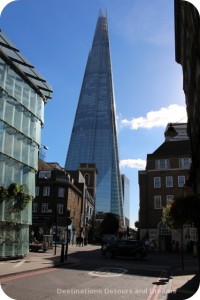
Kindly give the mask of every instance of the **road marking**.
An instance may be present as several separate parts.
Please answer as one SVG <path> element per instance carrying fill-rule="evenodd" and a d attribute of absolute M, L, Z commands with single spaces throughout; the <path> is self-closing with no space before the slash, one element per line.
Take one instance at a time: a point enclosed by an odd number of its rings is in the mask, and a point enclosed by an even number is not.
<path fill-rule="evenodd" d="M 108 267 L 104 267 L 88 273 L 90 276 L 105 277 L 117 277 L 122 275 L 128 272 L 128 270 L 127 269 Z"/>
<path fill-rule="evenodd" d="M 24 265 L 24 261 L 20 261 L 16 263 L 13 267 L 15 268 L 20 267 L 23 263 Z"/>
<path fill-rule="evenodd" d="M 45 273 L 52 272 L 58 270 L 57 268 L 46 268 L 48 269 L 44 269 L 31 272 L 24 273 L 20 273 L 16 275 L 12 275 L 7 277 L 0 278 L 0 285 L 2 282 L 6 282 L 11 281 L 17 279 L 33 276 L 38 275 Z"/>
<path fill-rule="evenodd" d="M 154 300 L 158 300 L 158 296 L 159 298 L 159 300 L 163 299 L 163 296 L 165 300 L 167 294 L 169 293 L 169 289 L 167 289 L 169 281 L 168 274 L 169 273 L 165 270 L 164 270 L 160 273 L 160 277 L 158 279 L 157 277 L 156 284 L 155 282 L 153 288 L 150 288 L 149 290 L 149 294 L 147 298 L 147 300 L 151 300 L 151 297 Z M 162 285 L 162 281 L 165 280 L 166 278 L 166 283 L 163 283 Z"/>

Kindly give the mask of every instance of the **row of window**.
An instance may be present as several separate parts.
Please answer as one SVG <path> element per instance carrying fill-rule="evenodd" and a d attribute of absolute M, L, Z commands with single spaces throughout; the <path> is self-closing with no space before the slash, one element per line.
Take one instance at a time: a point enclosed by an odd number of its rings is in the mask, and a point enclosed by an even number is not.
<path fill-rule="evenodd" d="M 52 209 L 49 209 L 49 203 L 42 203 L 41 208 L 41 213 L 52 213 Z M 62 204 L 57 204 L 57 210 L 58 214 L 63 214 L 63 209 L 64 205 Z M 38 204 L 37 202 L 33 202 L 32 211 L 33 213 L 37 213 L 38 211 Z"/>
<path fill-rule="evenodd" d="M 51 171 L 40 171 L 39 174 L 39 178 L 43 178 L 47 179 L 51 178 Z M 88 186 L 90 185 L 90 174 L 86 173 L 84 176 L 87 187 Z M 70 181 L 70 176 L 68 173 L 68 177 Z"/>
<path fill-rule="evenodd" d="M 42 196 L 50 196 L 50 186 L 44 186 L 43 189 Z M 63 198 L 65 197 L 65 188 L 61 187 L 59 187 L 58 190 L 58 195 L 56 196 Z M 36 196 L 39 196 L 40 187 L 38 186 L 36 186 Z"/>
<path fill-rule="evenodd" d="M 170 169 L 170 160 L 168 159 L 158 159 L 160 160 L 155 160 L 155 169 Z M 191 159 L 189 158 L 180 158 L 179 161 L 179 168 L 189 169 L 191 164 Z"/>
<path fill-rule="evenodd" d="M 44 203 L 44 201 L 41 205 L 41 213 L 52 213 L 52 209 L 49 209 L 49 203 Z M 92 207 L 86 206 L 86 211 L 87 217 L 92 216 L 93 212 L 93 211 Z M 64 206 L 63 204 L 57 204 L 57 210 L 58 214 L 63 214 L 63 210 Z M 38 204 L 37 202 L 33 202 L 32 208 L 32 212 L 35 213 L 39 212 L 38 211 Z M 72 216 L 75 216 L 75 210 L 73 209 L 71 213 L 72 213 Z"/>
<path fill-rule="evenodd" d="M 162 207 L 162 200 L 161 195 L 155 195 L 154 198 L 154 209 L 161 209 Z M 167 195 L 166 198 L 166 204 L 170 203 L 174 198 L 174 195 Z"/>
<path fill-rule="evenodd" d="M 174 180 L 173 176 L 166 176 L 165 179 L 165 186 L 168 188 L 173 188 L 174 186 Z M 161 188 L 161 177 L 154 177 L 154 188 Z M 185 183 L 185 176 L 178 176 L 178 187 L 183 187 Z"/>

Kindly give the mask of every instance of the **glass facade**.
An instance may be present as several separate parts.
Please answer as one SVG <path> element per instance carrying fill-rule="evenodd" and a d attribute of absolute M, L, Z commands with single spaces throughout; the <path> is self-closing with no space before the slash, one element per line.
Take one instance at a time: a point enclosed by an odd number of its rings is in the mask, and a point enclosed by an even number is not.
<path fill-rule="evenodd" d="M 130 225 L 130 182 L 128 178 L 123 174 L 121 175 L 122 179 L 122 183 L 123 199 L 123 204 L 124 220 L 124 225 L 129 227 Z"/>
<path fill-rule="evenodd" d="M 78 168 L 80 163 L 96 163 L 98 169 L 96 198 L 95 207 L 96 212 L 112 212 L 123 218 L 122 198 L 121 181 L 119 167 L 118 149 L 116 131 L 115 108 L 111 64 L 109 45 L 108 29 L 107 24 L 107 18 L 100 13 L 97 23 L 91 51 L 89 54 L 81 90 L 73 127 L 67 155 L 65 168 L 75 170 Z"/>
<path fill-rule="evenodd" d="M 44 121 L 44 97 L 41 92 L 37 91 L 37 87 L 28 79 L 28 75 L 25 75 L 20 68 L 20 64 L 28 65 L 25 60 L 20 57 L 18 50 L 6 40 L 5 36 L 0 31 L 0 39 L 2 46 L 0 52 L 0 171 L 0 186 L 4 186 L 8 187 L 11 183 L 15 183 L 23 185 L 25 193 L 35 197 L 35 175 L 38 168 L 38 151 L 40 147 L 41 133 L 41 126 Z M 28 253 L 29 249 L 29 226 L 32 222 L 32 203 L 30 203 L 23 209 L 17 212 L 13 210 L 13 201 L 8 199 L 4 200 L 0 196 L 0 257 L 20 256 Z M 13 58 L 16 62 L 18 58 L 18 65 L 13 64 Z"/>

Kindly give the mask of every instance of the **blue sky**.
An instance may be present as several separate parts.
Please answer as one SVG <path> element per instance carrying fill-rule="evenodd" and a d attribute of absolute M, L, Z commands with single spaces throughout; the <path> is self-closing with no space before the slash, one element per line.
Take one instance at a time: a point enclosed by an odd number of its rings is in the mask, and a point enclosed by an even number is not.
<path fill-rule="evenodd" d="M 138 220 L 139 196 L 138 171 L 145 168 L 145 162 L 147 154 L 152 152 L 164 142 L 164 131 L 168 122 L 185 121 L 186 116 L 184 95 L 182 89 L 182 75 L 181 66 L 175 62 L 174 27 L 174 0 L 48 0 L 19 0 L 8 4 L 2 12 L 0 19 L 0 27 L 3 31 L 21 51 L 53 88 L 53 99 L 49 101 L 45 108 L 45 125 L 42 131 L 42 143 L 50 148 L 46 153 L 46 161 L 50 162 L 55 161 L 64 166 L 75 113 L 89 50 L 91 46 L 97 19 L 100 8 L 103 13 L 107 12 L 108 20 L 112 65 L 118 128 L 118 137 L 119 153 L 121 164 L 121 172 L 130 179 L 130 187 L 131 205 L 130 210 L 131 226 L 134 227 L 134 222 Z"/>

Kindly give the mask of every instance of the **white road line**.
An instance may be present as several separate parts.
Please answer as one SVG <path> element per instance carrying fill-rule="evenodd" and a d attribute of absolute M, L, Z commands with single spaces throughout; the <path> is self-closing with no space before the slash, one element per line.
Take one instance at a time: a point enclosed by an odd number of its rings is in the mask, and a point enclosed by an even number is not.
<path fill-rule="evenodd" d="M 12 267 L 17 268 L 24 264 L 24 261 L 21 261 L 17 263 Z"/>

